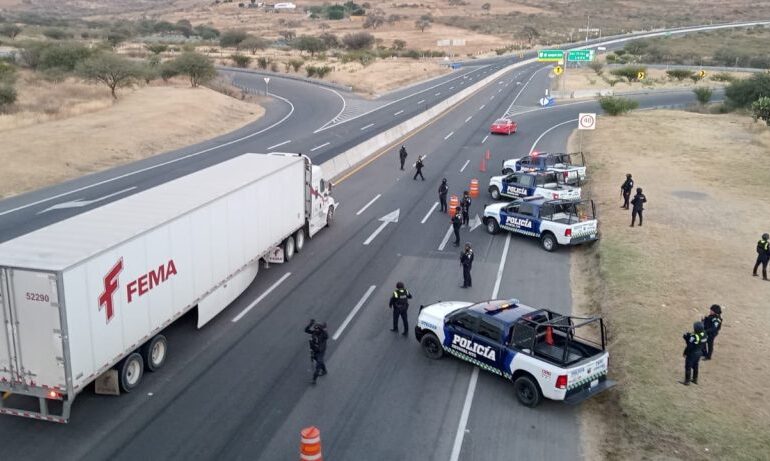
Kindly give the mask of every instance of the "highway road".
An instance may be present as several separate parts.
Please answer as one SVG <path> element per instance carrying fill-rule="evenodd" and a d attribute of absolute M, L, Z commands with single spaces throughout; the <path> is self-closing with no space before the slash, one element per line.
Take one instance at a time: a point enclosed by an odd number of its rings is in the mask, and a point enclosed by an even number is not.
<path fill-rule="evenodd" d="M 459 251 L 448 242 L 449 218 L 436 210 L 438 183 L 446 176 L 452 194 L 460 194 L 474 177 L 480 180 L 482 192 L 471 208 L 474 217 L 490 199 L 485 186 L 504 159 L 532 150 L 562 150 L 579 112 L 599 111 L 594 101 L 563 104 L 544 109 L 535 106 L 548 83 L 548 70 L 538 63 L 509 72 L 405 140 L 412 163 L 418 154 L 426 154 L 425 181 L 413 181 L 411 171 L 399 172 L 396 151 L 390 150 L 338 184 L 334 194 L 341 203 L 333 227 L 317 235 L 293 261 L 264 271 L 240 298 L 202 330 L 195 330 L 193 316 L 186 316 L 166 331 L 171 352 L 165 370 L 146 375 L 140 389 L 120 397 L 96 396 L 89 390 L 78 396 L 68 426 L 10 417 L 0 418 L 0 458 L 5 459 L 296 459 L 300 428 L 318 425 L 327 459 L 492 460 L 507 458 L 580 460 L 577 409 L 548 401 L 532 411 L 517 404 L 509 383 L 451 358 L 433 362 L 424 357 L 412 333 L 407 337 L 391 333 L 387 300 L 396 282 L 402 279 L 415 296 L 408 317 L 413 327 L 419 304 L 442 300 L 475 300 L 516 297 L 525 303 L 568 313 L 572 307 L 569 278 L 570 248 L 546 254 L 535 240 L 486 233 L 482 227 L 462 230 L 462 240 L 473 244 L 476 254 L 473 289 L 460 289 Z M 288 140 L 279 150 L 306 152 L 319 162 L 437 102 L 451 92 L 496 70 L 494 66 L 464 69 L 437 80 L 386 96 L 380 108 L 365 107 L 342 123 L 328 123 L 344 112 L 343 96 L 293 81 L 271 82 L 271 91 L 282 98 L 271 103 L 266 119 L 211 142 L 0 202 L 0 240 L 82 211 L 88 206 L 43 211 L 59 203 L 78 199 L 92 200 L 132 187 L 128 194 L 243 152 L 262 151 Z M 309 318 L 327 321 L 332 335 L 326 357 L 329 375 L 310 385 L 310 365 L 304 328 Z M 636 95 L 643 108 L 693 102 L 691 92 Z M 519 133 L 508 137 L 487 135 L 490 122 L 506 112 L 519 122 Z M 389 224 L 367 245 L 363 245 L 381 225 L 379 218 L 398 210 L 398 222 Z M 486 148 L 493 155 L 487 172 L 479 172 L 479 163 Z M 257 88 L 262 77 L 243 74 L 241 84 Z"/>

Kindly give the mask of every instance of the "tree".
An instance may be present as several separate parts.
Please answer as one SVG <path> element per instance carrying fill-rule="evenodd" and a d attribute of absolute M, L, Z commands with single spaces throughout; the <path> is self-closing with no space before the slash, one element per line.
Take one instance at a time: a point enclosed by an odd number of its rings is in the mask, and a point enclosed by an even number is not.
<path fill-rule="evenodd" d="M 113 48 L 130 38 L 130 33 L 120 29 L 112 30 L 107 33 L 107 40 Z"/>
<path fill-rule="evenodd" d="M 421 18 L 416 21 L 415 22 L 415 28 L 419 29 L 422 32 L 426 31 L 424 30 L 432 26 L 432 22 L 430 20 Z"/>
<path fill-rule="evenodd" d="M 696 98 L 701 105 L 705 105 L 709 102 L 711 98 L 713 93 L 711 89 L 706 87 L 701 87 L 693 89 L 694 95 L 695 93 Z"/>
<path fill-rule="evenodd" d="M 360 32 L 347 34 L 341 39 L 343 43 L 347 48 L 355 50 L 366 49 L 372 48 L 371 47 L 374 42 L 374 36 L 367 32 Z"/>
<path fill-rule="evenodd" d="M 145 44 L 145 49 L 146 49 L 155 55 L 158 55 L 168 50 L 168 45 L 162 44 Z"/>
<path fill-rule="evenodd" d="M 522 33 L 526 38 L 527 36 L 528 43 L 531 45 L 540 35 L 538 31 L 535 27 L 527 25 L 522 28 Z"/>
<path fill-rule="evenodd" d="M 665 72 L 670 78 L 674 78 L 678 81 L 682 81 L 686 78 L 693 76 L 693 71 L 688 69 L 672 69 Z"/>
<path fill-rule="evenodd" d="M 15 24 L 2 24 L 0 27 L 0 34 L 8 37 L 13 40 L 22 30 L 22 28 Z"/>
<path fill-rule="evenodd" d="M 612 116 L 620 115 L 637 108 L 639 104 L 637 101 L 618 97 L 607 96 L 605 97 L 600 97 L 599 102 L 602 109 L 608 114 Z"/>
<path fill-rule="evenodd" d="M 242 41 L 237 46 L 238 49 L 245 49 L 251 52 L 252 55 L 256 54 L 256 51 L 261 50 L 267 48 L 269 44 L 268 41 L 259 37 L 249 36 Z"/>
<path fill-rule="evenodd" d="M 327 19 L 332 20 L 339 20 L 344 19 L 345 15 L 345 8 L 341 5 L 333 5 L 326 8 L 326 15 Z"/>
<path fill-rule="evenodd" d="M 380 26 L 384 24 L 386 20 L 386 15 L 382 10 L 378 9 L 369 12 L 366 16 L 363 26 L 365 28 L 370 28 L 375 29 Z"/>
<path fill-rule="evenodd" d="M 193 28 L 194 33 L 204 40 L 212 40 L 220 36 L 220 31 L 212 27 L 204 25 L 199 25 Z"/>
<path fill-rule="evenodd" d="M 481 9 L 487 12 L 489 12 L 491 9 L 491 4 L 489 3 L 484 3 L 483 5 L 482 3 Z"/>
<path fill-rule="evenodd" d="M 117 99 L 116 89 L 129 86 L 141 75 L 140 68 L 135 62 L 116 54 L 103 52 L 95 55 L 79 63 L 77 69 L 79 74 L 88 80 L 104 84 L 111 90 L 111 94 L 114 99 Z"/>
<path fill-rule="evenodd" d="M 765 121 L 766 125 L 770 127 L 770 97 L 765 96 L 758 99 L 752 103 L 752 107 L 753 117 L 756 122 L 759 119 Z"/>
<path fill-rule="evenodd" d="M 406 41 L 399 39 L 394 39 L 393 42 L 392 48 L 396 50 L 403 50 L 406 46 L 407 45 Z"/>
<path fill-rule="evenodd" d="M 239 54 L 233 54 L 232 56 L 231 54 L 231 59 L 237 67 L 242 68 L 247 68 L 251 60 L 251 58 L 247 56 Z"/>
<path fill-rule="evenodd" d="M 221 47 L 236 47 L 249 36 L 246 31 L 238 29 L 234 30 L 228 30 L 221 34 L 219 42 Z"/>
<path fill-rule="evenodd" d="M 216 69 L 210 60 L 204 55 L 194 52 L 184 52 L 173 61 L 175 69 L 182 75 L 186 75 L 189 79 L 192 87 L 196 87 L 212 79 L 216 76 Z"/>
<path fill-rule="evenodd" d="M 317 37 L 311 36 L 303 35 L 292 41 L 291 46 L 301 51 L 306 51 L 310 53 L 312 58 L 316 52 L 324 51 L 326 48 L 324 41 Z"/>

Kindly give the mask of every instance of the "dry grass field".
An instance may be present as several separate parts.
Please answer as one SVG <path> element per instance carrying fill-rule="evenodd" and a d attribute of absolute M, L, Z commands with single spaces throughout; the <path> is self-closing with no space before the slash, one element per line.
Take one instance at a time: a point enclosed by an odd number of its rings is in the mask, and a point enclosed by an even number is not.
<path fill-rule="evenodd" d="M 583 142 L 592 175 L 590 191 L 597 204 L 603 238 L 597 246 L 574 253 L 572 276 L 576 302 L 599 307 L 609 326 L 612 373 L 620 384 L 614 391 L 585 407 L 593 453 L 608 459 L 713 459 L 750 460 L 768 459 L 770 443 L 770 407 L 764 384 L 770 376 L 770 317 L 767 306 L 770 284 L 750 275 L 760 234 L 770 231 L 768 202 L 770 129 L 742 115 L 708 115 L 675 111 L 648 111 L 620 117 L 601 117 L 596 132 L 586 132 Z M 683 379 L 682 334 L 708 313 L 708 305 L 721 304 L 725 321 L 712 362 L 702 362 L 699 385 L 686 387 L 676 382 Z M 619 188 L 626 173 L 631 173 L 648 198 L 643 227 L 629 228 L 630 212 L 620 209 Z M 604 430 L 596 433 L 601 422 Z"/>

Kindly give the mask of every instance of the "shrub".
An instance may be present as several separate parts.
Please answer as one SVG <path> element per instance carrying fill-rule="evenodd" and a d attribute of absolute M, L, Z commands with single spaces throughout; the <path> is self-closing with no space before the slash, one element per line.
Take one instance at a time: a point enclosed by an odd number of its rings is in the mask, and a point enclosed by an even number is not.
<path fill-rule="evenodd" d="M 216 69 L 210 60 L 204 55 L 194 52 L 185 52 L 173 60 L 174 65 L 180 75 L 186 75 L 189 79 L 192 87 L 196 87 L 213 79 L 216 75 Z"/>
<path fill-rule="evenodd" d="M 689 76 L 689 78 L 695 83 L 699 82 L 698 81 L 702 80 L 703 76 L 702 78 L 699 74 L 694 74 Z"/>
<path fill-rule="evenodd" d="M 394 40 L 393 41 L 392 48 L 396 50 L 403 50 L 406 46 L 407 45 L 406 41 L 400 39 L 396 39 Z"/>
<path fill-rule="evenodd" d="M 375 29 L 382 25 L 386 22 L 386 17 L 383 11 L 378 9 L 370 12 L 366 14 L 366 19 L 363 24 L 363 28 L 370 28 Z"/>
<path fill-rule="evenodd" d="M 338 38 L 335 34 L 328 32 L 323 32 L 319 37 L 323 42 L 326 49 L 339 47 L 339 42 Z"/>
<path fill-rule="evenodd" d="M 753 117 L 755 121 L 759 119 L 765 121 L 766 125 L 770 127 L 770 97 L 765 96 L 758 99 L 752 103 L 752 109 Z"/>
<path fill-rule="evenodd" d="M 310 53 L 312 58 L 317 52 L 325 51 L 326 47 L 323 40 L 317 37 L 302 35 L 291 42 L 290 46 L 301 51 L 306 51 Z"/>
<path fill-rule="evenodd" d="M 312 77 L 316 76 L 321 79 L 322 79 L 329 73 L 334 69 L 328 66 L 304 66 L 308 77 Z"/>
<path fill-rule="evenodd" d="M 374 41 L 374 36 L 367 32 L 358 32 L 356 33 L 350 33 L 345 35 L 342 39 L 342 43 L 348 48 L 353 50 L 370 49 Z"/>
<path fill-rule="evenodd" d="M 42 31 L 44 36 L 53 40 L 61 40 L 65 39 L 72 38 L 73 34 L 69 32 L 62 29 L 56 28 L 47 28 Z"/>
<path fill-rule="evenodd" d="M 258 67 L 261 69 L 267 69 L 268 67 L 269 62 L 268 58 L 262 57 L 261 57 L 257 59 L 257 61 Z"/>
<path fill-rule="evenodd" d="M 710 88 L 701 87 L 693 89 L 693 93 L 695 94 L 696 98 L 701 105 L 705 105 L 709 102 L 711 98 L 713 93 Z"/>
<path fill-rule="evenodd" d="M 611 70 L 610 73 L 613 75 L 626 78 L 629 82 L 636 81 L 638 76 L 639 72 L 646 72 L 646 67 L 642 66 L 627 66 L 620 68 Z"/>
<path fill-rule="evenodd" d="M 246 31 L 238 29 L 234 30 L 228 30 L 221 34 L 219 42 L 221 47 L 239 47 L 237 46 L 249 36 Z"/>
<path fill-rule="evenodd" d="M 249 51 L 253 54 L 256 54 L 256 51 L 267 48 L 269 44 L 268 41 L 260 37 L 248 36 L 237 45 L 236 47 L 240 49 L 245 49 Z"/>
<path fill-rule="evenodd" d="M 16 68 L 11 64 L 6 62 L 0 61 L 0 84 L 5 84 L 9 85 L 15 83 L 16 79 Z"/>
<path fill-rule="evenodd" d="M 597 60 L 595 60 L 588 63 L 588 67 L 594 71 L 596 75 L 602 75 L 604 67 L 603 63 Z"/>
<path fill-rule="evenodd" d="M 178 75 L 179 75 L 179 71 L 175 65 L 174 61 L 168 61 L 161 64 L 159 70 L 159 74 L 163 81 L 166 82 L 170 79 Z"/>
<path fill-rule="evenodd" d="M 156 55 L 158 55 L 168 50 L 168 45 L 162 44 L 145 44 L 145 49 Z"/>
<path fill-rule="evenodd" d="M 15 89 L 12 85 L 8 84 L 0 84 L 0 110 L 2 110 L 8 106 L 14 104 L 17 98 L 17 93 Z"/>
<path fill-rule="evenodd" d="M 755 73 L 749 78 L 741 80 L 737 80 L 729 84 L 725 91 L 725 96 L 729 99 L 730 103 L 737 107 L 749 107 L 753 102 L 766 95 L 770 95 L 770 74 L 760 73 Z"/>
<path fill-rule="evenodd" d="M 609 63 L 613 63 L 617 61 L 618 60 L 618 56 L 612 53 L 608 54 L 607 53 L 606 60 Z"/>
<path fill-rule="evenodd" d="M 2 24 L 0 27 L 0 34 L 8 37 L 13 40 L 22 30 L 21 27 L 15 24 Z"/>
<path fill-rule="evenodd" d="M 617 116 L 637 108 L 639 104 L 637 101 L 611 96 L 599 97 L 599 102 L 602 109 L 608 114 L 612 116 Z"/>
<path fill-rule="evenodd" d="M 670 70 L 667 70 L 666 73 L 670 78 L 674 78 L 679 81 L 683 81 L 685 78 L 689 78 L 694 74 L 692 70 L 684 69 L 674 69 Z"/>
<path fill-rule="evenodd" d="M 249 67 L 248 66 L 251 61 L 251 58 L 247 56 L 239 54 L 234 54 L 230 56 L 230 57 L 236 67 L 243 68 Z"/>
<path fill-rule="evenodd" d="M 710 79 L 714 81 L 721 82 L 731 82 L 735 80 L 735 78 L 730 74 L 726 72 L 719 72 L 721 73 L 716 73 L 710 76 Z"/>
<path fill-rule="evenodd" d="M 43 49 L 39 57 L 39 62 L 37 67 L 41 70 L 56 69 L 70 72 L 74 70 L 78 63 L 86 59 L 91 55 L 91 51 L 87 48 L 83 46 L 75 44 L 70 44 L 61 43 L 54 44 Z"/>
<path fill-rule="evenodd" d="M 333 5 L 326 8 L 326 18 L 330 20 L 339 20 L 344 19 L 345 15 L 345 8 L 341 5 Z"/>
<path fill-rule="evenodd" d="M 220 31 L 214 28 L 204 25 L 200 25 L 193 28 L 193 32 L 197 35 L 204 40 L 212 40 L 220 36 Z"/>
<path fill-rule="evenodd" d="M 113 98 L 117 99 L 116 89 L 129 86 L 138 78 L 142 76 L 140 67 L 133 61 L 113 53 L 101 53 L 92 56 L 79 63 L 77 67 L 78 73 L 84 78 L 88 80 L 106 85 L 110 90 Z"/>
<path fill-rule="evenodd" d="M 295 71 L 293 72 L 298 72 L 300 68 L 304 65 L 304 61 L 299 59 L 290 59 L 287 64 Z"/>

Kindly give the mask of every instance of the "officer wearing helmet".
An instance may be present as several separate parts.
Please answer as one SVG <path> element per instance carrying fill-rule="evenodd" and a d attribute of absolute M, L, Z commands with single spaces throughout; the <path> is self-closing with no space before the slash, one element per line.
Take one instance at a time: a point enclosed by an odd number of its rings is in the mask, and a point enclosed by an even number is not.
<path fill-rule="evenodd" d="M 699 362 L 701 358 L 704 345 L 706 341 L 706 335 L 703 323 L 699 321 L 693 323 L 693 332 L 687 332 L 682 336 L 686 344 L 683 354 L 685 358 L 685 379 L 681 383 L 685 385 L 694 384 L 698 385 L 698 372 Z"/>
<path fill-rule="evenodd" d="M 643 215 L 644 205 L 647 201 L 646 197 L 642 192 L 642 188 L 636 188 L 636 194 L 631 201 L 632 209 L 632 222 L 630 227 L 634 227 L 637 215 L 639 219 L 639 225 L 641 228 L 643 221 Z"/>
<path fill-rule="evenodd" d="M 440 211 L 446 213 L 448 208 L 447 205 L 447 198 L 448 188 L 447 179 L 443 178 L 441 183 L 438 189 L 439 200 L 440 204 Z"/>
<path fill-rule="evenodd" d="M 631 173 L 626 175 L 626 179 L 621 186 L 621 195 L 624 201 L 621 208 L 628 210 L 629 208 L 629 201 L 634 184 Z"/>
<path fill-rule="evenodd" d="M 715 339 L 722 327 L 722 310 L 720 305 L 714 304 L 710 307 L 709 315 L 704 318 L 703 322 L 707 338 L 706 346 L 703 353 L 703 360 L 710 360 L 712 357 L 714 349 L 714 343 Z"/>
<path fill-rule="evenodd" d="M 312 384 L 316 384 L 316 381 L 319 376 L 327 375 L 327 371 L 324 360 L 326 345 L 328 339 L 328 335 L 326 331 L 327 326 L 325 322 L 317 323 L 312 318 L 304 331 L 311 336 L 309 343 L 311 354 L 311 361 L 315 366 L 312 380 Z"/>
<path fill-rule="evenodd" d="M 409 306 L 408 299 L 412 298 L 411 294 L 405 287 L 404 283 L 399 281 L 396 286 L 396 290 L 393 292 L 389 302 L 389 306 L 392 310 L 393 319 L 393 323 L 391 331 L 398 332 L 398 321 L 400 317 L 402 321 L 404 329 L 403 334 L 404 336 L 408 335 L 408 330 L 407 311 Z"/>
<path fill-rule="evenodd" d="M 770 261 L 770 236 L 767 232 L 762 235 L 762 239 L 758 241 L 756 249 L 757 253 L 757 257 L 753 272 L 753 276 L 758 276 L 757 272 L 761 263 L 762 266 L 763 280 L 768 281 L 767 272 L 768 261 Z"/>

